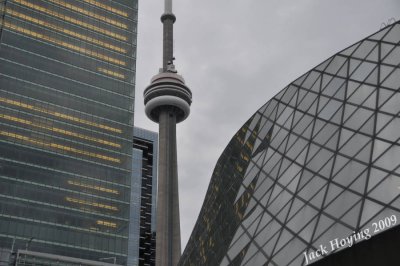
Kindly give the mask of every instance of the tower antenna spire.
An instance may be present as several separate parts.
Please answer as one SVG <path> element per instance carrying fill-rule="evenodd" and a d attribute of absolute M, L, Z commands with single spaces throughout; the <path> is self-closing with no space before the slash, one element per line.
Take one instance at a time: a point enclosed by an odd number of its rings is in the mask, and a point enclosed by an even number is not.
<path fill-rule="evenodd" d="M 161 17 L 161 20 L 163 24 L 163 72 L 175 72 L 175 71 L 173 63 L 174 58 L 173 53 L 173 25 L 176 20 L 176 18 L 172 11 L 172 0 L 165 0 L 165 4 L 164 13 Z"/>
<path fill-rule="evenodd" d="M 172 0 L 165 0 L 165 11 L 166 15 L 167 13 L 171 13 L 172 15 Z"/>
<path fill-rule="evenodd" d="M 161 17 L 161 21 L 163 25 L 163 66 L 160 72 L 152 78 L 151 83 L 144 91 L 145 114 L 153 121 L 159 124 L 159 149 L 158 172 L 157 210 L 156 219 L 157 223 L 156 234 L 156 266 L 177 266 L 181 255 L 181 248 L 179 208 L 178 181 L 177 151 L 176 140 L 176 124 L 183 121 L 189 116 L 192 99 L 192 95 L 191 91 L 185 84 L 183 77 L 177 74 L 173 62 L 174 58 L 173 53 L 173 25 L 176 21 L 176 17 L 172 12 L 172 0 L 165 0 L 165 6 L 164 13 Z"/>

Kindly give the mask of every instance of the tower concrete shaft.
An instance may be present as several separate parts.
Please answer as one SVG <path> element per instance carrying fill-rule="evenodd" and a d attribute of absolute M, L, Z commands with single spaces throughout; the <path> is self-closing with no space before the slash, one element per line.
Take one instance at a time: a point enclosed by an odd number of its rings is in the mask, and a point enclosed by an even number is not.
<path fill-rule="evenodd" d="M 157 209 L 156 256 L 156 266 L 176 266 L 179 261 L 181 252 L 178 182 L 177 159 L 176 124 L 186 119 L 190 112 L 190 107 L 192 100 L 192 94 L 189 88 L 185 84 L 184 79 L 176 72 L 173 62 L 173 25 L 176 19 L 172 11 L 172 0 L 165 0 L 165 11 L 161 18 L 163 25 L 163 66 L 160 72 L 152 78 L 151 83 L 144 91 L 144 99 L 146 115 L 155 122 L 159 123 L 159 148 Z"/>
<path fill-rule="evenodd" d="M 157 213 L 157 228 L 156 251 L 156 265 L 174 266 L 178 263 L 181 253 L 179 207 L 178 180 L 177 161 L 176 130 L 176 112 L 174 107 L 166 107 L 160 110 L 159 119 L 159 141 L 160 145 L 159 156 L 158 192 Z"/>
<path fill-rule="evenodd" d="M 161 18 L 161 20 L 163 23 L 163 72 L 167 71 L 167 68 L 169 64 L 173 64 L 173 59 L 174 61 L 173 54 L 173 25 L 176 19 L 174 15 L 171 13 L 164 13 Z"/>

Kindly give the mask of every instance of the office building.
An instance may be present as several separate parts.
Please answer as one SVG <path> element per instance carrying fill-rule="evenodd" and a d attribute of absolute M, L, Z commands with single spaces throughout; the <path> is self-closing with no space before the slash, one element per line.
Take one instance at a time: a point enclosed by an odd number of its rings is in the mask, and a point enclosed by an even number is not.
<path fill-rule="evenodd" d="M 132 178 L 131 185 L 132 189 L 130 225 L 130 241 L 132 241 L 132 246 L 128 247 L 131 254 L 128 258 L 128 265 L 138 265 L 151 266 L 155 265 L 155 247 L 156 225 L 155 215 L 156 211 L 157 181 L 158 134 L 141 128 L 134 127 L 133 150 L 133 155 Z"/>
<path fill-rule="evenodd" d="M 14 252 L 22 250 L 95 261 L 122 264 L 127 264 L 132 154 L 134 87 L 136 48 L 137 0 L 8 0 L 1 2 L 0 71 L 0 247 L 10 249 Z"/>
<path fill-rule="evenodd" d="M 225 149 L 217 163 L 197 222 L 181 259 L 179 265 L 277 265 L 281 266 L 316 265 L 400 265 L 398 251 L 400 204 L 400 22 L 396 22 L 334 55 L 295 80 L 259 109 L 238 131 Z"/>

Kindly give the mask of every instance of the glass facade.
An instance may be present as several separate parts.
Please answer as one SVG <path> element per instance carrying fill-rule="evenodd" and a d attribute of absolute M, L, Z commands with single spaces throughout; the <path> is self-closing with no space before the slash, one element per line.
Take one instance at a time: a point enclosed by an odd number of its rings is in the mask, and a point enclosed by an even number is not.
<path fill-rule="evenodd" d="M 142 171 L 142 167 L 143 153 L 141 150 L 133 148 L 133 153 L 131 187 L 131 203 L 130 207 L 131 209 L 130 213 L 129 226 L 129 232 L 128 255 L 128 265 L 139 265 L 139 249 L 140 227 L 140 217 L 141 189 L 142 179 L 141 181 Z"/>
<path fill-rule="evenodd" d="M 23 265 L 24 266 L 56 266 L 54 265 L 61 266 L 106 266 L 119 265 L 112 262 L 117 259 L 115 257 L 103 258 L 103 260 L 110 260 L 111 263 L 96 261 L 81 259 L 77 258 L 51 254 L 46 253 L 34 252 L 20 249 L 15 255 L 15 264 L 9 264 L 11 263 L 4 264 L 0 264 L 6 266 L 12 265 L 19 266 Z"/>
<path fill-rule="evenodd" d="M 129 256 L 128 265 L 146 265 L 151 266 L 155 265 L 155 257 L 156 211 L 157 185 L 157 169 L 158 147 L 158 134 L 154 132 L 136 127 L 134 129 L 133 148 L 132 197 L 131 216 L 130 225 L 132 229 L 129 239 L 134 241 L 128 250 L 133 253 Z"/>
<path fill-rule="evenodd" d="M 336 252 L 368 239 L 397 225 L 400 215 L 400 22 L 396 22 L 331 57 L 290 84 L 258 110 L 234 136 L 217 162 L 201 212 L 179 265 L 308 265 Z"/>
<path fill-rule="evenodd" d="M 1 20 L 0 53 L 0 246 L 10 248 L 15 239 L 14 249 L 25 248 L 25 243 L 29 242 L 29 248 L 36 251 L 95 260 L 105 257 L 116 257 L 118 264 L 127 264 L 132 151 L 134 87 L 136 48 L 137 0 L 8 0 L 0 2 Z"/>

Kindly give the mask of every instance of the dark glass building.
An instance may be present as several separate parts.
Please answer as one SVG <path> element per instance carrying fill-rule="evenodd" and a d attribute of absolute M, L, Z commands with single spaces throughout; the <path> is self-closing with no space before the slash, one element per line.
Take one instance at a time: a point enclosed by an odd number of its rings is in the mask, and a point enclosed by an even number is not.
<path fill-rule="evenodd" d="M 398 253 L 400 206 L 400 23 L 396 22 L 331 57 L 290 84 L 258 110 L 234 136 L 217 162 L 200 214 L 179 265 L 288 265 L 293 266 L 313 264 L 324 265 L 400 265 Z"/>
<path fill-rule="evenodd" d="M 0 247 L 15 250 L 24 248 L 34 251 L 74 257 L 90 260 L 100 260 L 106 257 L 116 259 L 117 264 L 127 264 L 132 154 L 134 87 L 136 48 L 137 0 L 7 0 L 0 3 L 1 18 L 0 47 Z"/>
<path fill-rule="evenodd" d="M 129 247 L 130 254 L 128 260 L 128 265 L 142 265 L 151 266 L 155 265 L 155 251 L 156 217 L 157 177 L 158 140 L 158 134 L 154 132 L 136 127 L 134 129 L 133 146 L 132 189 L 130 227 L 130 234 L 129 238 L 132 242 Z"/>

